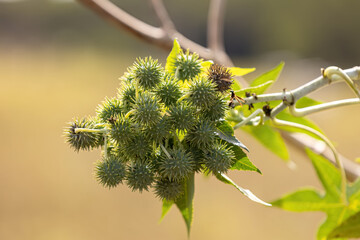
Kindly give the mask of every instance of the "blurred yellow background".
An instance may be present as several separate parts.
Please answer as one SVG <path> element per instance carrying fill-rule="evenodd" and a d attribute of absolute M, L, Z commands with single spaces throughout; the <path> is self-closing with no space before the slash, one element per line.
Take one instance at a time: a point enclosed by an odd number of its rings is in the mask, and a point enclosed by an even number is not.
<path fill-rule="evenodd" d="M 104 22 L 95 15 L 74 3 L 63 4 L 51 2 L 0 4 L 0 84 L 0 150 L 1 154 L 0 181 L 0 240 L 42 240 L 151 239 L 187 239 L 185 224 L 175 206 L 168 214 L 162 223 L 158 223 L 161 212 L 161 202 L 150 192 L 140 194 L 122 186 L 109 190 L 99 185 L 93 175 L 94 162 L 99 158 L 99 151 L 74 153 L 63 140 L 63 128 L 72 117 L 94 115 L 96 106 L 107 96 L 115 96 L 119 83 L 118 79 L 137 57 L 151 55 L 164 63 L 167 53 L 134 39 Z M 294 239 L 313 239 L 319 224 L 325 216 L 321 213 L 292 213 L 259 205 L 250 201 L 234 188 L 219 182 L 215 179 L 196 175 L 195 208 L 191 239 Z M 237 131 L 237 137 L 250 148 L 249 158 L 262 170 L 263 176 L 250 172 L 229 172 L 233 180 L 241 186 L 250 189 L 263 200 L 270 201 L 301 186 L 320 186 L 311 165 L 301 151 L 290 147 L 291 158 L 297 165 L 297 170 L 291 170 L 279 159 L 242 131 Z M 243 67 L 258 67 L 257 71 L 246 78 L 251 79 L 274 66 L 281 60 L 286 60 L 285 69 L 278 82 L 270 91 L 280 91 L 284 87 L 291 89 L 320 75 L 320 67 L 327 67 L 334 59 L 319 58 L 315 55 L 311 59 L 300 58 L 288 53 L 268 51 L 261 55 L 237 56 L 237 64 Z M 360 157 L 359 142 L 360 106 L 350 106 L 315 114 L 312 118 L 336 144 L 338 150 L 349 159 Z M 95 40 L 83 35 L 79 22 L 73 26 L 65 19 L 78 11 L 84 15 L 82 24 L 87 27 L 86 21 L 97 21 L 98 29 L 104 28 L 114 35 L 98 34 L 94 29 Z M 353 96 L 346 86 L 341 84 L 313 95 L 317 99 L 323 101 Z M 45 14 L 46 10 L 55 11 L 63 9 L 52 18 Z M 59 26 L 59 31 L 54 27 L 46 30 L 48 18 L 50 25 Z M 339 59 L 338 65 L 346 63 L 346 59 Z M 353 65 L 360 64 L 356 59 L 351 59 Z M 103 46 L 110 37 L 110 46 Z M 33 24 L 29 22 L 33 16 L 35 20 Z M 58 21 L 50 21 L 56 17 Z M 84 34 L 92 31 L 87 29 Z"/>

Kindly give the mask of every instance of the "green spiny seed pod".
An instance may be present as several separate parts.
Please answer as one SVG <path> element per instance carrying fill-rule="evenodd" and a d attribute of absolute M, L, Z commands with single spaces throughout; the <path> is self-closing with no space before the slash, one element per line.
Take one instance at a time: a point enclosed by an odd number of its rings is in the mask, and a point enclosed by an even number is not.
<path fill-rule="evenodd" d="M 187 80 L 191 80 L 198 76 L 201 72 L 201 63 L 202 61 L 196 53 L 190 54 L 188 50 L 186 53 L 181 52 L 178 56 L 174 64 L 176 70 L 175 75 L 177 78 L 183 81 Z"/>
<path fill-rule="evenodd" d="M 201 115 L 203 119 L 207 119 L 211 121 L 215 121 L 225 117 L 225 112 L 227 108 L 228 104 L 227 101 L 225 101 L 223 97 L 219 96 L 213 101 L 213 105 L 210 106 L 210 108 L 202 110 L 201 113 Z"/>
<path fill-rule="evenodd" d="M 169 121 L 175 129 L 177 129 L 181 131 L 184 131 L 189 129 L 193 127 L 196 123 L 195 110 L 192 106 L 184 102 L 182 102 L 179 104 L 171 106 L 168 110 L 169 117 Z"/>
<path fill-rule="evenodd" d="M 190 103 L 197 107 L 201 109 L 208 109 L 213 105 L 215 100 L 217 99 L 217 95 L 216 88 L 215 84 L 208 80 L 208 79 L 204 77 L 200 77 L 191 82 L 189 89 L 189 94 L 188 92 L 189 97 L 188 99 Z"/>
<path fill-rule="evenodd" d="M 234 163 L 235 157 L 234 152 L 228 147 L 224 144 L 219 143 L 215 143 L 210 149 L 208 149 L 204 156 L 204 161 L 206 168 L 210 171 L 214 173 L 223 173 L 227 171 L 232 165 Z"/>
<path fill-rule="evenodd" d="M 189 131 L 185 137 L 185 140 L 191 144 L 201 149 L 209 147 L 214 142 L 215 138 L 215 133 L 216 127 L 215 129 L 214 123 L 207 120 L 206 120 L 199 122 L 196 126 Z"/>
<path fill-rule="evenodd" d="M 167 178 L 172 181 L 181 181 L 186 178 L 193 172 L 194 172 L 194 168 L 195 164 L 191 154 L 181 149 L 172 149 L 167 152 L 171 155 L 169 156 L 163 154 L 160 160 L 159 165 L 159 173 L 162 177 Z"/>
<path fill-rule="evenodd" d="M 184 146 L 186 150 L 186 151 L 190 153 L 193 159 L 195 164 L 194 167 L 194 171 L 197 172 L 201 172 L 204 168 L 204 163 L 203 158 L 204 160 L 204 154 L 203 150 L 195 146 L 190 146 L 192 145 L 188 143 L 190 142 L 184 141 Z"/>
<path fill-rule="evenodd" d="M 135 78 L 142 87 L 147 90 L 151 89 L 157 85 L 161 80 L 164 71 L 160 64 L 159 65 L 158 60 L 155 60 L 150 57 L 146 57 L 145 59 L 139 58 L 134 64 L 132 68 L 132 72 L 133 72 Z"/>
<path fill-rule="evenodd" d="M 155 193 L 160 199 L 165 200 L 173 201 L 179 198 L 180 197 L 184 194 L 184 183 L 180 182 L 172 181 L 166 178 L 162 179 L 160 179 L 156 180 L 155 187 Z"/>
<path fill-rule="evenodd" d="M 207 75 L 208 73 L 208 79 L 217 85 L 216 86 L 217 91 L 222 92 L 222 93 L 225 92 L 229 91 L 233 82 L 232 77 L 230 70 L 223 66 L 216 64 L 212 64 L 209 69 Z"/>
<path fill-rule="evenodd" d="M 136 122 L 144 126 L 150 126 L 154 125 L 160 121 L 161 117 L 161 111 L 160 106 L 156 98 L 149 93 L 145 92 L 139 96 L 134 106 L 134 111 L 133 115 Z"/>
<path fill-rule="evenodd" d="M 133 190 L 131 191 L 139 190 L 137 191 L 141 192 L 144 190 L 148 191 L 149 186 L 150 187 L 154 180 L 154 175 L 149 165 L 143 162 L 137 162 L 135 163 L 134 163 L 128 167 L 128 172 L 126 177 L 127 181 L 127 185 Z"/>
<path fill-rule="evenodd" d="M 78 152 L 80 150 L 89 150 L 95 148 L 99 146 L 99 140 L 101 139 L 102 133 L 96 132 L 91 132 L 86 130 L 89 129 L 94 129 L 94 125 L 93 122 L 88 119 L 84 118 L 80 119 L 75 119 L 71 122 L 69 123 L 69 127 L 66 128 L 64 132 L 66 140 L 67 143 Z M 78 131 L 81 130 L 83 129 L 86 131 Z"/>
<path fill-rule="evenodd" d="M 134 74 L 131 69 L 128 69 L 128 71 L 124 73 L 124 74 L 121 78 L 120 76 L 120 81 L 123 82 L 128 83 L 126 84 L 131 83 L 133 82 L 135 78 Z"/>
<path fill-rule="evenodd" d="M 110 133 L 110 134 L 112 138 L 116 143 L 121 144 L 125 142 L 129 141 L 132 139 L 132 135 L 134 132 L 134 126 L 130 118 L 125 119 L 121 114 L 111 126 L 112 127 Z"/>
<path fill-rule="evenodd" d="M 115 187 L 124 180 L 124 179 L 126 175 L 126 170 L 125 165 L 116 157 L 111 155 L 106 158 L 105 157 L 102 161 L 98 161 L 95 166 L 96 176 L 97 179 L 99 183 L 106 187 Z"/>
<path fill-rule="evenodd" d="M 122 152 L 124 153 L 126 157 L 135 160 L 141 160 L 145 158 L 147 154 L 151 152 L 152 150 L 151 144 L 148 138 L 142 133 L 132 133 L 134 134 L 130 135 L 128 140 L 123 142 L 123 143 L 120 147 Z"/>
<path fill-rule="evenodd" d="M 180 86 L 173 76 L 169 74 L 166 74 L 165 81 L 163 81 L 158 85 L 157 86 L 155 90 L 156 95 L 159 99 L 161 103 L 168 107 L 172 105 L 176 104 L 177 100 L 181 97 L 182 93 Z"/>
<path fill-rule="evenodd" d="M 118 96 L 122 103 L 124 113 L 125 113 L 132 109 L 133 105 L 135 104 L 136 94 L 136 88 L 134 84 L 128 83 L 126 84 L 125 84 L 120 88 L 118 90 Z M 143 90 L 140 88 L 138 88 L 138 94 L 140 94 Z"/>
<path fill-rule="evenodd" d="M 164 139 L 165 139 L 170 135 L 171 127 L 172 127 L 170 123 L 169 119 L 167 116 L 163 116 L 160 121 L 156 124 L 152 126 L 145 129 L 145 133 L 146 137 L 150 139 L 156 143 L 162 143 Z"/>
<path fill-rule="evenodd" d="M 110 98 L 112 99 L 106 98 L 105 101 L 103 101 L 101 105 L 98 106 L 97 110 L 98 116 L 103 122 L 107 122 L 111 119 L 116 117 L 122 113 L 122 109 L 121 102 L 119 99 L 115 98 Z"/>

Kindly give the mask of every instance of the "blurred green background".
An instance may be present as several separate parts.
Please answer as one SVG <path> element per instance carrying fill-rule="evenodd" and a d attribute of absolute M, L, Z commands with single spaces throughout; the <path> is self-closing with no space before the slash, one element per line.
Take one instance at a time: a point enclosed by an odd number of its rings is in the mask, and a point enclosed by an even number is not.
<path fill-rule="evenodd" d="M 109 190 L 98 185 L 93 175 L 93 164 L 99 157 L 99 151 L 75 153 L 65 144 L 62 134 L 65 124 L 76 116 L 94 115 L 96 106 L 107 96 L 115 96 L 119 83 L 118 79 L 137 57 L 152 55 L 163 63 L 168 53 L 141 41 L 116 28 L 76 2 L 56 0 L 50 1 L 31 0 L 25 1 L 0 0 L 0 150 L 2 154 L 0 172 L 0 239 L 69 239 L 186 239 L 186 228 L 177 209 L 173 208 L 160 225 L 161 202 L 150 193 L 133 193 L 124 186 Z M 318 76 L 322 67 L 337 65 L 344 68 L 360 64 L 360 22 L 358 18 L 359 0 L 321 0 L 317 1 L 257 0 L 228 0 L 225 33 L 227 50 L 240 67 L 257 67 L 257 71 L 246 78 L 251 79 L 285 59 L 286 65 L 280 80 L 270 91 L 280 91 L 284 87 L 291 89 Z M 191 239 L 313 239 L 318 225 L 325 216 L 321 213 L 291 213 L 261 206 L 250 201 L 230 186 L 224 185 L 213 178 L 206 179 L 201 176 L 196 176 L 195 213 Z M 301 186 L 321 187 L 311 166 L 301 151 L 290 147 L 291 158 L 297 165 L 297 170 L 291 170 L 279 159 L 242 131 L 238 131 L 236 136 L 252 150 L 248 157 L 262 170 L 263 175 L 246 172 L 234 172 L 228 173 L 239 185 L 250 189 L 263 200 L 270 201 Z M 358 145 L 360 110 L 358 105 L 316 114 L 312 117 L 335 143 L 340 152 L 351 160 L 360 156 Z M 178 29 L 190 38 L 202 44 L 206 43 L 206 16 L 208 1 L 193 0 L 165 2 Z M 150 23 L 157 24 L 150 6 L 143 1 L 125 0 L 115 2 L 129 12 Z M 321 91 L 312 96 L 323 101 L 353 96 L 346 86 L 341 84 Z"/>

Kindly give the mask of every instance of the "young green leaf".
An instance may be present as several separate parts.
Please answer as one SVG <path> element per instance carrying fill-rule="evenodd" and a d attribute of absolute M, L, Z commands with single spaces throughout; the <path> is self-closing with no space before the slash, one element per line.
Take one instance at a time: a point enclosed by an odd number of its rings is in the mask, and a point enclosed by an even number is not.
<path fill-rule="evenodd" d="M 246 150 L 247 151 L 249 151 L 247 147 L 237 139 L 234 135 L 234 131 L 230 124 L 226 121 L 221 121 L 217 126 L 215 133 L 219 138 L 227 142 L 242 148 Z"/>
<path fill-rule="evenodd" d="M 171 201 L 165 199 L 163 200 L 162 211 L 161 217 L 159 221 L 160 223 L 164 218 L 168 212 L 171 208 L 174 203 L 175 202 Z"/>
<path fill-rule="evenodd" d="M 235 67 L 231 67 L 229 68 L 228 68 L 233 76 L 243 76 L 252 72 L 256 70 L 256 68 L 243 68 Z"/>
<path fill-rule="evenodd" d="M 237 96 L 245 96 L 246 91 L 247 92 L 251 93 L 260 94 L 264 92 L 274 81 L 268 81 L 264 83 L 253 87 L 244 88 L 236 91 L 234 91 Z"/>
<path fill-rule="evenodd" d="M 296 107 L 301 108 L 317 105 L 322 103 L 322 102 L 315 100 L 309 97 L 305 97 L 307 96 L 300 98 L 296 103 Z"/>
<path fill-rule="evenodd" d="M 175 68 L 175 63 L 178 55 L 182 50 L 179 43 L 178 43 L 177 39 L 174 39 L 173 46 L 173 47 L 169 55 L 168 55 L 166 63 L 165 68 L 166 71 L 171 73 L 175 73 L 176 69 Z"/>
<path fill-rule="evenodd" d="M 260 85 L 265 83 L 269 81 L 271 81 L 275 82 L 280 74 L 284 66 L 284 62 L 281 62 L 280 64 L 273 69 L 261 75 L 251 82 L 250 87 L 252 87 Z M 257 94 L 259 94 L 264 93 L 267 88 L 264 89 Z M 268 88 L 270 86 L 269 84 Z"/>
<path fill-rule="evenodd" d="M 243 130 L 247 132 L 253 136 L 258 140 L 267 148 L 284 160 L 289 160 L 289 154 L 285 143 L 279 132 L 277 131 L 273 128 L 266 122 L 264 125 L 260 125 L 255 127 L 251 126 L 245 126 L 241 128 Z"/>
<path fill-rule="evenodd" d="M 184 184 L 185 184 L 185 191 L 183 195 L 178 199 L 175 202 L 175 203 L 180 211 L 186 224 L 187 228 L 188 236 L 190 233 L 193 216 L 193 207 L 194 187 L 194 174 L 191 174 Z"/>
<path fill-rule="evenodd" d="M 262 174 L 260 170 L 252 163 L 240 147 L 232 144 L 228 143 L 228 145 L 231 149 L 234 152 L 236 161 L 230 169 L 233 170 L 240 170 L 251 171 L 255 171 L 261 174 Z"/>
<path fill-rule="evenodd" d="M 214 62 L 210 60 L 206 61 L 201 62 L 202 71 L 204 72 L 208 71 L 209 67 L 213 64 L 214 64 Z"/>
<path fill-rule="evenodd" d="M 268 206 L 270 206 L 272 205 L 263 201 L 253 194 L 250 190 L 246 189 L 243 188 L 234 183 L 229 177 L 222 173 L 223 174 L 217 174 L 215 175 L 217 179 L 221 181 L 226 184 L 232 185 L 233 186 L 237 189 L 243 194 L 251 200 L 258 203 Z"/>

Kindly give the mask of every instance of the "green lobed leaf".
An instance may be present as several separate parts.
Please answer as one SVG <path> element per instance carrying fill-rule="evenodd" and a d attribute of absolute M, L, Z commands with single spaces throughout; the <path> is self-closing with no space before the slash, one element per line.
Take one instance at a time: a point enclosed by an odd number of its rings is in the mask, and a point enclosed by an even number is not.
<path fill-rule="evenodd" d="M 217 124 L 217 128 L 215 132 L 216 135 L 221 139 L 236 146 L 240 147 L 246 150 L 247 151 L 249 151 L 247 147 L 237 139 L 234 135 L 234 131 L 230 124 L 226 121 L 225 120 L 221 121 Z"/>
<path fill-rule="evenodd" d="M 317 234 L 317 240 L 325 240 L 329 239 L 327 237 L 336 226 L 338 225 L 339 217 L 342 213 L 344 210 L 340 208 L 338 209 L 333 209 L 330 211 L 328 211 L 326 220 L 319 226 Z"/>
<path fill-rule="evenodd" d="M 274 206 L 281 208 L 285 210 L 298 212 L 309 211 L 326 211 L 330 209 L 342 207 L 341 203 L 335 202 L 330 202 L 320 194 L 317 190 L 311 189 L 301 189 L 293 193 L 288 194 L 281 198 L 270 203 Z"/>
<path fill-rule="evenodd" d="M 323 157 L 314 153 L 310 150 L 306 148 L 306 152 L 309 157 L 310 158 L 318 176 L 322 184 L 328 195 L 337 200 L 341 199 L 340 198 L 341 186 L 341 176 L 339 170 L 327 160 Z"/>
<path fill-rule="evenodd" d="M 242 89 L 242 87 L 237 79 L 234 79 L 233 84 L 232 82 L 231 88 L 233 91 L 237 91 L 241 89 Z"/>
<path fill-rule="evenodd" d="M 253 201 L 267 206 L 271 206 L 272 205 L 263 201 L 253 194 L 250 190 L 246 189 L 243 188 L 234 183 L 229 177 L 222 173 L 221 174 L 219 173 L 220 174 L 215 174 L 216 178 L 226 184 L 232 185 L 233 186 L 243 194 L 251 200 Z"/>
<path fill-rule="evenodd" d="M 185 191 L 183 195 L 178 199 L 175 202 L 175 203 L 180 211 L 186 224 L 187 228 L 188 236 L 190 233 L 193 216 L 193 207 L 194 187 L 194 174 L 191 174 L 184 184 L 185 186 Z"/>
<path fill-rule="evenodd" d="M 275 82 L 280 74 L 284 66 L 284 62 L 280 62 L 280 64 L 273 69 L 263 74 L 255 79 L 251 82 L 250 87 L 254 87 L 265 83 L 269 81 L 271 81 Z M 262 91 L 257 94 L 260 94 L 266 91 L 266 89 L 270 86 L 269 84 L 266 88 L 262 89 Z"/>
<path fill-rule="evenodd" d="M 331 232 L 328 236 L 329 239 L 338 238 L 356 238 L 360 237 L 360 212 L 357 212 L 357 213 L 351 216 L 344 221 L 338 226 L 334 229 Z"/>
<path fill-rule="evenodd" d="M 301 98 L 296 102 L 296 106 L 297 108 L 301 108 L 317 105 L 322 103 L 322 102 L 315 100 L 309 97 L 305 97 L 307 96 Z"/>
<path fill-rule="evenodd" d="M 348 184 L 347 193 L 347 194 L 349 201 L 356 200 L 359 202 L 359 208 L 360 206 L 360 179 L 359 177 L 356 181 L 350 184 Z"/>
<path fill-rule="evenodd" d="M 225 120 L 221 120 L 217 122 L 216 127 L 225 134 L 228 135 L 234 135 L 234 131 L 231 125 Z"/>
<path fill-rule="evenodd" d="M 245 126 L 241 128 L 243 130 L 247 132 L 253 136 L 258 140 L 267 148 L 284 160 L 289 160 L 289 154 L 285 143 L 279 132 L 272 128 L 267 122 L 263 125 L 255 126 Z"/>
<path fill-rule="evenodd" d="M 178 39 L 174 39 L 172 50 L 171 50 L 169 55 L 168 55 L 165 67 L 165 70 L 171 73 L 175 73 L 176 69 L 175 68 L 175 63 L 178 55 L 182 50 L 178 41 L 176 40 Z"/>
<path fill-rule="evenodd" d="M 251 171 L 255 171 L 261 174 L 262 174 L 260 170 L 251 162 L 247 156 L 240 147 L 237 146 L 232 144 L 228 143 L 228 145 L 233 151 L 235 155 L 236 161 L 230 169 L 233 170 L 240 170 Z"/>
<path fill-rule="evenodd" d="M 256 68 L 245 68 L 233 67 L 229 67 L 228 69 L 234 77 L 235 76 L 243 76 L 252 72 L 256 70 Z"/>
<path fill-rule="evenodd" d="M 161 217 L 159 221 L 160 223 L 164 218 L 168 212 L 171 208 L 174 203 L 173 201 L 169 201 L 165 199 L 163 200 L 162 211 Z"/>
<path fill-rule="evenodd" d="M 253 87 L 244 88 L 236 91 L 234 91 L 236 95 L 242 97 L 243 95 L 244 97 L 246 92 L 252 93 L 259 94 L 263 93 L 274 81 L 268 81 L 264 83 Z"/>

